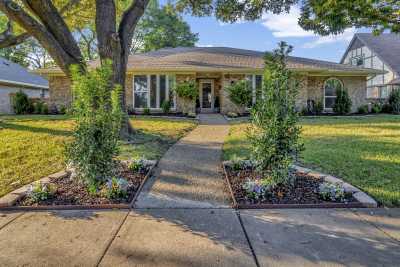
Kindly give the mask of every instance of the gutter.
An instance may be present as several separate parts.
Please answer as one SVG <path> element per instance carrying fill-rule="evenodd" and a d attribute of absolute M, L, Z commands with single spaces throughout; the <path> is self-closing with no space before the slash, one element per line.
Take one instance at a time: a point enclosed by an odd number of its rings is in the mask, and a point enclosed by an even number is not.
<path fill-rule="evenodd" d="M 0 79 L 0 83 L 2 83 L 14 85 L 19 85 L 33 88 L 40 89 L 49 89 L 49 86 L 45 86 L 29 83 L 19 82 L 8 80 L 6 80 Z"/>

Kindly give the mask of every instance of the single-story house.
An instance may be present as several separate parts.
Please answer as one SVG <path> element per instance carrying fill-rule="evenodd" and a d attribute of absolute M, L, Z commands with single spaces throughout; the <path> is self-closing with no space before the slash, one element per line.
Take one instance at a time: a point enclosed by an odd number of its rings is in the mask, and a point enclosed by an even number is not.
<path fill-rule="evenodd" d="M 390 91 L 396 88 L 400 88 L 400 34 L 392 33 L 383 33 L 376 36 L 371 33 L 356 33 L 345 52 L 340 63 L 369 68 L 378 69 L 386 72 L 384 74 L 374 75 L 367 78 L 367 98 L 372 100 L 377 99 L 384 99 L 388 98 Z"/>
<path fill-rule="evenodd" d="M 0 114 L 12 114 L 13 112 L 12 97 L 19 91 L 25 92 L 29 98 L 38 99 L 47 99 L 49 95 L 49 88 L 48 81 L 39 75 L 31 73 L 25 68 L 17 64 L 3 58 L 0 58 Z"/>
<path fill-rule="evenodd" d="M 224 88 L 231 83 L 243 79 L 247 79 L 251 81 L 253 92 L 253 102 L 256 102 L 256 89 L 262 85 L 262 77 L 264 66 L 264 52 L 224 47 L 181 47 L 177 48 L 167 48 L 152 52 L 133 55 L 129 57 L 126 82 L 126 106 L 139 112 L 148 107 L 153 112 L 161 112 L 161 105 L 164 100 L 173 100 L 172 109 L 178 112 L 182 111 L 185 101 L 174 96 L 171 90 L 177 82 L 191 80 L 196 81 L 199 91 L 199 101 L 197 101 L 197 112 L 214 112 L 218 110 L 222 113 L 237 112 L 239 108 L 230 101 L 228 94 Z M 299 94 L 297 104 L 299 108 L 306 106 L 308 100 L 322 101 L 325 111 L 331 111 L 336 97 L 335 92 L 337 87 L 347 88 L 353 103 L 352 111 L 356 111 L 358 106 L 367 103 L 366 96 L 366 77 L 373 75 L 381 74 L 382 71 L 355 66 L 305 58 L 295 57 L 288 57 L 288 67 L 298 74 L 301 88 Z M 70 82 L 59 68 L 38 70 L 40 73 L 48 76 L 50 88 L 50 102 L 57 105 L 71 105 L 72 98 Z M 191 111 L 196 111 L 196 103 L 190 107 Z"/>

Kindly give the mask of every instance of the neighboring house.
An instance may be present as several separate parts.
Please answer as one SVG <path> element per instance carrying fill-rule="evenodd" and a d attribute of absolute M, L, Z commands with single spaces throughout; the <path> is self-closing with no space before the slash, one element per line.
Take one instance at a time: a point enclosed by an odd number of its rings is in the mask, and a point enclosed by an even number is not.
<path fill-rule="evenodd" d="M 345 53 L 342 58 L 341 63 L 382 70 L 387 73 L 368 77 L 367 84 L 367 99 L 384 99 L 388 97 L 392 88 L 400 88 L 400 34 L 386 33 L 376 36 L 371 33 L 357 33 L 354 36 Z"/>
<path fill-rule="evenodd" d="M 169 99 L 173 101 L 173 110 L 180 112 L 185 102 L 173 96 L 172 91 L 176 83 L 188 80 L 196 80 L 199 90 L 199 100 L 197 104 L 197 110 L 201 112 L 213 112 L 218 110 L 222 113 L 241 111 L 230 101 L 227 91 L 223 89 L 231 83 L 243 79 L 247 79 L 251 81 L 253 92 L 253 102 L 257 101 L 256 89 L 262 85 L 262 77 L 264 66 L 264 53 L 255 51 L 223 47 L 195 47 L 191 48 L 169 48 L 147 53 L 133 55 L 129 57 L 126 84 L 126 106 L 139 112 L 148 106 L 154 112 L 159 112 L 162 102 Z M 295 57 L 288 57 L 288 67 L 298 73 L 301 87 L 297 103 L 299 109 L 306 106 L 308 100 L 322 101 L 326 112 L 331 112 L 336 96 L 336 88 L 341 87 L 348 89 L 353 102 L 352 111 L 356 111 L 358 106 L 366 103 L 366 76 L 383 73 L 382 71 L 324 61 Z M 48 76 L 50 87 L 50 102 L 57 105 L 70 105 L 72 97 L 69 81 L 59 68 L 38 70 L 39 72 Z M 193 105 L 190 110 L 195 111 L 196 107 Z M 98 64 L 94 62 L 90 65 Z M 219 104 L 220 109 L 216 109 Z"/>
<path fill-rule="evenodd" d="M 27 94 L 29 98 L 42 99 L 48 98 L 49 94 L 49 90 L 48 81 L 42 77 L 38 75 L 31 73 L 23 67 L 17 64 L 7 60 L 3 58 L 0 58 L 0 114 L 9 114 L 13 113 L 13 109 L 12 100 L 13 96 L 19 91 L 21 91 Z"/>

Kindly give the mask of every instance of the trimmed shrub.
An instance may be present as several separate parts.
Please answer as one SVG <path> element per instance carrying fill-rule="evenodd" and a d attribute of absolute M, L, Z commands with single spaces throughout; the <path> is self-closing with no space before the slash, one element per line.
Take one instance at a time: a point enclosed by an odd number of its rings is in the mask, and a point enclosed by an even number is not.
<path fill-rule="evenodd" d="M 46 115 L 49 114 L 49 109 L 47 104 L 46 103 L 42 103 L 40 114 Z"/>
<path fill-rule="evenodd" d="M 380 112 L 385 113 L 392 113 L 392 108 L 390 104 L 388 103 L 384 103 L 382 106 L 382 111 Z"/>
<path fill-rule="evenodd" d="M 347 114 L 351 111 L 352 102 L 350 98 L 347 90 L 343 89 L 337 89 L 336 92 L 336 98 L 335 103 L 333 107 L 333 111 L 338 114 L 342 115 Z"/>
<path fill-rule="evenodd" d="M 168 114 L 170 111 L 171 105 L 170 101 L 164 100 L 161 105 L 161 107 L 163 111 L 164 114 Z"/>
<path fill-rule="evenodd" d="M 315 112 L 317 115 L 321 115 L 323 112 L 323 104 L 322 100 L 317 100 L 315 103 L 314 110 L 315 108 Z"/>
<path fill-rule="evenodd" d="M 118 143 L 123 114 L 120 104 L 121 87 L 110 88 L 110 77 L 112 76 L 111 63 L 107 63 L 105 66 L 89 71 L 85 74 L 81 74 L 78 68 L 74 66 L 71 70 L 73 83 L 72 88 L 75 97 L 74 106 L 74 112 L 76 116 L 76 126 L 73 133 L 74 139 L 71 143 L 66 146 L 66 156 L 70 163 L 75 167 L 78 177 L 84 181 L 88 186 L 90 192 L 94 192 L 112 176 L 114 167 L 114 158 L 118 152 Z"/>
<path fill-rule="evenodd" d="M 381 113 L 382 109 L 382 107 L 380 103 L 374 103 L 371 108 L 371 113 Z"/>
<path fill-rule="evenodd" d="M 366 105 L 362 105 L 358 107 L 358 113 L 361 114 L 368 114 L 368 105 L 364 104 Z"/>
<path fill-rule="evenodd" d="M 18 114 L 27 114 L 32 112 L 33 108 L 32 102 L 30 101 L 28 97 L 24 92 L 20 91 L 16 93 L 13 99 L 13 108 L 15 113 Z"/>
<path fill-rule="evenodd" d="M 288 184 L 291 178 L 289 171 L 290 165 L 297 159 L 299 154 L 303 149 L 303 145 L 300 141 L 300 133 L 301 129 L 298 123 L 298 113 L 295 107 L 296 98 L 298 91 L 298 84 L 294 78 L 294 73 L 286 67 L 286 61 L 288 54 L 292 51 L 292 47 L 287 45 L 285 42 L 281 42 L 278 48 L 272 54 L 268 53 L 265 56 L 265 64 L 266 68 L 264 74 L 263 98 L 258 101 L 251 112 L 252 117 L 251 121 L 252 123 L 248 132 L 252 150 L 252 161 L 256 163 L 256 167 L 264 176 L 263 180 L 270 185 L 275 185 L 281 183 Z"/>
<path fill-rule="evenodd" d="M 62 104 L 59 108 L 59 114 L 62 114 L 63 115 L 67 113 L 67 110 L 65 106 L 63 105 Z"/>
<path fill-rule="evenodd" d="M 191 80 L 190 81 L 186 81 L 177 83 L 175 88 L 174 89 L 175 92 L 179 97 L 191 100 L 196 100 L 198 96 L 198 92 L 197 87 L 195 81 Z"/>
<path fill-rule="evenodd" d="M 252 91 L 250 83 L 250 81 L 246 80 L 241 80 L 239 81 L 234 83 L 226 87 L 225 90 L 229 93 L 229 97 L 232 102 L 237 105 L 241 107 L 247 107 L 251 104 L 252 100 Z"/>
<path fill-rule="evenodd" d="M 36 114 L 41 114 L 43 103 L 44 102 L 39 101 L 37 103 L 36 101 L 33 105 L 33 113 Z"/>
<path fill-rule="evenodd" d="M 389 97 L 388 101 L 391 107 L 391 112 L 395 113 L 396 114 L 400 114 L 400 89 L 395 89 L 393 90 L 392 90 L 389 96 Z"/>
<path fill-rule="evenodd" d="M 147 107 L 143 109 L 143 114 L 146 115 L 150 115 L 150 108 Z"/>

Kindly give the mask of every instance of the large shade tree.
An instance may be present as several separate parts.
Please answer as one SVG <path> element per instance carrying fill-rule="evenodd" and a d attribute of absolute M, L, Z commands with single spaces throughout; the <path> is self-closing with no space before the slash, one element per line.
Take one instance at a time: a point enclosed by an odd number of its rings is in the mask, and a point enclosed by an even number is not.
<path fill-rule="evenodd" d="M 128 56 L 130 52 L 132 40 L 138 23 L 146 10 L 149 0 L 4 0 L 0 0 L 0 11 L 6 15 L 8 21 L 0 20 L 0 26 L 6 27 L 0 34 L 0 48 L 19 44 L 31 36 L 37 40 L 42 47 L 46 49 L 60 68 L 70 77 L 70 65 L 78 65 L 83 73 L 86 69 L 83 53 L 73 35 L 73 31 L 76 26 L 91 23 L 95 25 L 99 56 L 102 63 L 112 59 L 113 67 L 112 82 L 124 86 Z M 299 4 L 302 11 L 300 25 L 306 29 L 313 30 L 320 34 L 339 33 L 348 27 L 371 27 L 379 31 L 388 29 L 394 32 L 400 32 L 400 5 L 398 0 L 338 0 L 334 1 L 318 0 L 240 0 L 176 0 L 170 1 L 179 11 L 188 12 L 196 16 L 214 15 L 219 19 L 226 22 L 233 22 L 240 19 L 253 20 L 260 18 L 264 12 L 280 13 L 289 11 L 292 5 Z M 124 95 L 122 95 L 120 104 L 124 106 Z"/>

